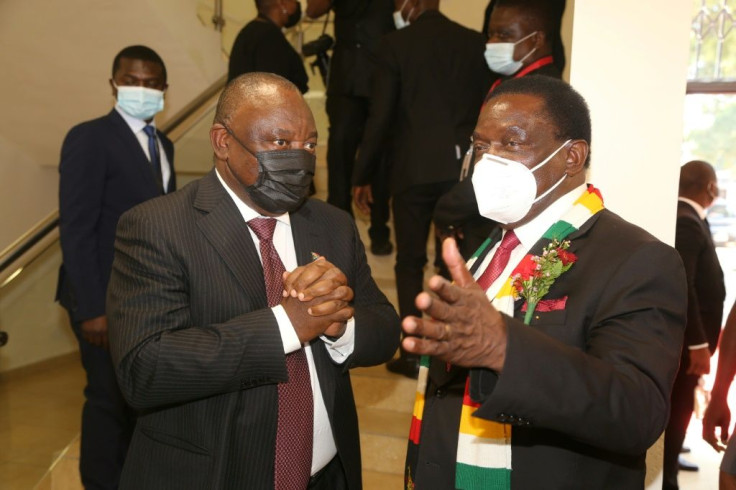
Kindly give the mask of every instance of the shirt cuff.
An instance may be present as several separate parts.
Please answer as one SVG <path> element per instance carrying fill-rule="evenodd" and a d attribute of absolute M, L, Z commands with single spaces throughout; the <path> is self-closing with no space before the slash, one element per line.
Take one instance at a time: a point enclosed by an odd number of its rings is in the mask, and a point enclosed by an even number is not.
<path fill-rule="evenodd" d="M 320 337 L 327 347 L 327 351 L 334 362 L 341 364 L 354 352 L 355 328 L 355 322 L 354 318 L 350 318 L 347 322 L 346 328 L 344 333 L 341 337 L 334 341 L 329 339 L 324 336 Z"/>
<path fill-rule="evenodd" d="M 282 305 L 277 305 L 271 308 L 276 319 L 280 332 L 283 344 L 285 355 L 296 351 L 303 347 L 289 318 Z"/>
<path fill-rule="evenodd" d="M 695 350 L 699 349 L 708 348 L 710 344 L 706 343 L 702 343 L 704 344 L 692 345 L 688 346 L 688 349 L 691 350 Z"/>

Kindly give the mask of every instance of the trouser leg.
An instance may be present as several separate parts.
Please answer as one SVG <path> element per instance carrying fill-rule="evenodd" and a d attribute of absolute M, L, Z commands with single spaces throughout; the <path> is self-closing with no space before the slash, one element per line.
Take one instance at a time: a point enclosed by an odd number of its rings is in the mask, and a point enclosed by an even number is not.
<path fill-rule="evenodd" d="M 82 414 L 82 423 L 80 447 L 80 475 L 85 489 L 117 489 L 122 468 L 135 424 L 135 413 L 126 403 L 118 386 L 111 357 L 107 350 L 93 345 L 84 340 L 81 335 L 80 324 L 73 323 L 72 327 L 79 343 L 81 358 L 87 377 L 87 384 L 84 391 L 85 399 Z"/>

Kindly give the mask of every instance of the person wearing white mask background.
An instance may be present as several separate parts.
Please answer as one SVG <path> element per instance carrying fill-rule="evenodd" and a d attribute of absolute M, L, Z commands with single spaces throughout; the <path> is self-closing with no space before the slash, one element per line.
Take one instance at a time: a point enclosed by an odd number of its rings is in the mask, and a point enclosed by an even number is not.
<path fill-rule="evenodd" d="M 154 116 L 163 109 L 167 80 L 166 68 L 159 54 L 145 46 L 128 46 L 115 56 L 110 80 L 115 106 L 107 115 L 75 126 L 66 136 L 61 150 L 59 199 L 60 235 L 63 262 L 60 271 L 56 298 L 69 314 L 71 326 L 79 344 L 82 364 L 87 374 L 81 433 L 80 466 L 81 480 L 86 489 L 116 489 L 135 422 L 135 415 L 125 402 L 118 387 L 108 348 L 105 301 L 107 285 L 112 267 L 115 230 L 119 215 L 138 204 L 176 189 L 173 143 L 155 127 Z"/>
<path fill-rule="evenodd" d="M 565 61 L 564 51 L 559 34 L 561 17 L 565 7 L 565 0 L 493 0 L 488 7 L 489 14 L 483 31 L 488 38 L 485 50 L 485 59 L 490 68 L 497 76 L 486 96 L 487 100 L 496 88 L 507 80 L 533 75 L 543 75 L 561 79 Z M 468 170 L 467 178 L 458 183 L 438 201 L 433 218 L 436 228 L 442 236 L 455 236 L 464 257 L 469 258 L 486 237 L 493 223 L 479 215 L 475 197 L 471 190 L 471 177 L 475 169 L 471 166 Z"/>

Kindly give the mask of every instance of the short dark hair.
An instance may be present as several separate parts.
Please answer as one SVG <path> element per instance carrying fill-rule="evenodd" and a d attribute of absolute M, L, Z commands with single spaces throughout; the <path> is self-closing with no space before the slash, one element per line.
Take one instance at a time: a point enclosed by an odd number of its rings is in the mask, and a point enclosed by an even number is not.
<path fill-rule="evenodd" d="M 160 56 L 152 49 L 146 46 L 140 45 L 127 46 L 115 56 L 112 67 L 112 77 L 114 78 L 116 72 L 119 68 L 121 59 L 125 58 L 130 59 L 147 61 L 156 63 L 161 65 L 164 82 L 167 82 L 167 73 L 165 65 Z"/>
<path fill-rule="evenodd" d="M 544 103 L 546 111 L 545 115 L 557 130 L 556 137 L 561 140 L 576 139 L 584 140 L 591 144 L 591 121 L 589 108 L 583 97 L 569 84 L 559 79 L 540 75 L 529 75 L 518 78 L 506 80 L 491 92 L 487 103 L 502 95 L 515 94 L 531 95 L 540 98 Z M 589 167 L 590 155 L 590 150 L 585 165 Z"/>
<path fill-rule="evenodd" d="M 271 88 L 277 88 L 283 90 L 294 91 L 302 95 L 298 88 L 291 82 L 285 78 L 274 73 L 266 72 L 248 72 L 237 77 L 230 81 L 225 87 L 218 100 L 213 123 L 218 123 L 229 125 L 232 118 L 244 101 L 263 96 L 272 97 L 273 95 Z"/>

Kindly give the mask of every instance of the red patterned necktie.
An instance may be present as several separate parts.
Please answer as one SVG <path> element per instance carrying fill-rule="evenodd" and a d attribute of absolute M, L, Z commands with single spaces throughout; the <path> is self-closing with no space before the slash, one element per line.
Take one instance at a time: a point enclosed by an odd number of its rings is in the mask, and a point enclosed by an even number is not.
<path fill-rule="evenodd" d="M 286 360 L 289 382 L 278 384 L 278 421 L 276 439 L 274 474 L 275 490 L 299 490 L 306 489 L 310 478 L 313 446 L 313 398 L 308 365 L 304 349 L 300 349 L 287 355 Z M 273 244 L 273 234 L 277 221 L 272 218 L 256 218 L 248 221 L 248 225 L 258 237 L 267 293 L 269 307 L 281 304 L 283 285 L 282 276 L 285 268 Z"/>
<path fill-rule="evenodd" d="M 487 290 L 500 275 L 508 264 L 511 252 L 521 243 L 512 229 L 506 232 L 489 265 L 478 279 L 477 282 L 484 291 Z"/>

